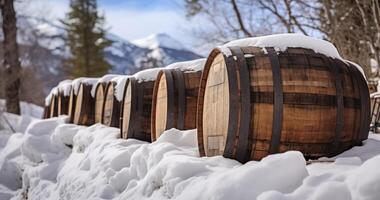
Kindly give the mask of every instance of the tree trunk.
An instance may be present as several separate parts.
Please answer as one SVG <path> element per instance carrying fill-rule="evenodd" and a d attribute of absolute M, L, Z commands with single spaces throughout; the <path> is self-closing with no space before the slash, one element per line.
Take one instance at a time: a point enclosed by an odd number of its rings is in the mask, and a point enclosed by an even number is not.
<path fill-rule="evenodd" d="M 0 0 L 0 7 L 2 15 L 3 21 L 2 27 L 4 35 L 3 48 L 4 46 L 4 60 L 3 67 L 4 65 L 5 92 L 6 106 L 7 112 L 15 113 L 16 114 L 20 114 L 19 95 L 20 79 L 21 65 L 20 65 L 18 48 L 17 39 L 16 14 L 14 8 L 14 0 Z"/>

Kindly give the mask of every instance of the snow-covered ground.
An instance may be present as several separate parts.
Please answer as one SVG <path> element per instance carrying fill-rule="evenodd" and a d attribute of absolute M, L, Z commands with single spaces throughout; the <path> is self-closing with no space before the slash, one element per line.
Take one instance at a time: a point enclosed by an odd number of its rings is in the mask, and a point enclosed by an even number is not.
<path fill-rule="evenodd" d="M 43 114 L 43 108 L 34 104 L 26 102 L 20 102 L 20 108 L 22 117 L 23 116 L 29 116 L 35 118 L 41 118 Z M 5 107 L 5 101 L 4 99 L 0 99 L 0 112 L 2 112 Z"/>
<path fill-rule="evenodd" d="M 379 200 L 380 191 L 380 135 L 371 134 L 362 147 L 355 147 L 334 158 L 325 159 L 324 162 L 307 165 L 301 153 L 295 151 L 269 156 L 258 162 L 252 161 L 242 165 L 236 161 L 220 157 L 198 157 L 196 130 L 180 131 L 173 129 L 166 132 L 156 141 L 151 144 L 133 139 L 125 140 L 119 138 L 119 129 L 96 124 L 89 127 L 67 124 L 67 116 L 42 120 L 32 121 L 24 133 L 17 133 L 10 136 L 5 144 L 0 142 L 0 199 L 73 199 L 238 199 L 283 200 L 298 199 L 296 200 L 354 199 Z"/>

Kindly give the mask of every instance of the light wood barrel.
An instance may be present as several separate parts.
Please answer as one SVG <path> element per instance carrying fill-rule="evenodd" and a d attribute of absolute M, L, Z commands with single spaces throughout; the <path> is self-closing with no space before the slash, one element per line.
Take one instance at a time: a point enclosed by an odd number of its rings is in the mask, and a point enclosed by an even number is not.
<path fill-rule="evenodd" d="M 75 93 L 73 87 L 70 92 L 68 107 L 68 114 L 70 122 L 71 123 L 73 123 L 74 119 L 74 116 L 76 104 L 76 98 L 77 94 L 76 96 Z"/>
<path fill-rule="evenodd" d="M 121 138 L 132 138 L 149 142 L 151 142 L 151 119 L 152 97 L 153 89 L 155 81 L 149 81 L 141 82 L 137 81 L 133 76 L 127 79 L 124 93 L 123 98 L 121 118 Z"/>
<path fill-rule="evenodd" d="M 100 83 L 96 86 L 95 93 L 95 123 L 103 123 L 102 119 L 103 115 L 104 104 L 105 100 L 105 90 L 106 84 L 104 83 Z"/>
<path fill-rule="evenodd" d="M 214 49 L 209 56 L 202 75 L 198 100 L 197 127 L 200 155 L 207 156 L 221 155 L 232 158 L 244 163 L 250 160 L 258 160 L 270 154 L 292 150 L 299 150 L 308 158 L 316 158 L 324 156 L 333 156 L 359 144 L 368 137 L 370 121 L 369 94 L 367 84 L 361 72 L 351 64 L 316 53 L 312 50 L 300 48 L 289 48 L 283 52 L 277 51 L 273 48 L 239 47 L 230 47 L 223 49 Z"/>
<path fill-rule="evenodd" d="M 94 124 L 95 118 L 94 113 L 94 109 L 95 101 L 91 94 L 92 85 L 81 83 L 79 89 L 78 94 L 76 98 L 75 109 L 73 120 L 74 125 L 75 124 L 82 125 L 90 125 Z"/>
<path fill-rule="evenodd" d="M 65 96 L 63 92 L 60 91 L 58 94 L 58 115 L 68 115 L 69 105 L 69 96 Z"/>
<path fill-rule="evenodd" d="M 153 92 L 151 122 L 152 141 L 154 141 L 166 130 L 172 128 L 176 128 L 180 130 L 196 129 L 196 110 L 199 86 L 201 75 L 201 71 L 190 71 L 184 72 L 177 69 L 164 69 L 159 72 L 156 81 Z"/>
<path fill-rule="evenodd" d="M 50 117 L 57 117 L 58 115 L 58 96 L 54 94 L 53 94 L 51 98 L 50 111 Z"/>
<path fill-rule="evenodd" d="M 104 106 L 104 110 L 102 118 L 103 123 L 108 126 L 115 127 L 119 127 L 120 121 L 120 112 L 121 102 L 117 101 L 116 97 L 115 96 L 115 89 L 116 83 L 111 81 L 107 84 L 105 96 L 106 96 Z"/>

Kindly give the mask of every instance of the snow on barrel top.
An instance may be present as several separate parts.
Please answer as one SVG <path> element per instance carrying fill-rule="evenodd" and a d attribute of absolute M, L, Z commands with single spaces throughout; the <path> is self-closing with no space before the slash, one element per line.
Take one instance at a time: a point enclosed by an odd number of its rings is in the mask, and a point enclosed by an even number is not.
<path fill-rule="evenodd" d="M 182 71 L 199 71 L 203 70 L 206 60 L 205 58 L 201 58 L 203 59 L 198 59 L 190 61 L 179 62 L 171 64 L 164 68 L 169 69 L 179 69 Z"/>
<path fill-rule="evenodd" d="M 45 99 L 45 106 L 47 106 L 49 105 L 51 101 L 52 95 L 58 95 L 59 92 L 62 92 L 64 96 L 69 96 L 71 88 L 72 80 L 67 79 L 60 82 L 56 87 L 52 88 L 50 92 L 46 98 Z"/>
<path fill-rule="evenodd" d="M 91 96 L 94 97 L 95 97 L 96 89 L 97 85 L 101 83 L 107 83 L 112 79 L 120 75 L 114 74 L 108 74 L 106 75 L 105 75 L 98 79 L 96 83 L 93 86 L 91 90 Z"/>
<path fill-rule="evenodd" d="M 141 71 L 133 75 L 139 82 L 150 81 L 156 80 L 158 74 L 160 70 L 165 69 L 179 69 L 182 71 L 199 71 L 203 69 L 206 59 L 201 59 L 193 60 L 191 61 L 179 62 L 171 64 L 163 68 L 154 68 Z"/>
<path fill-rule="evenodd" d="M 92 78 L 80 77 L 82 78 L 78 78 L 72 81 L 72 85 L 74 92 L 75 96 L 76 94 L 77 96 L 79 89 L 81 83 L 88 85 L 92 85 L 92 86 L 96 84 L 98 80 L 98 78 Z"/>
<path fill-rule="evenodd" d="M 117 76 L 113 78 L 112 79 L 111 81 L 116 83 L 114 95 L 116 97 L 117 101 L 121 102 L 123 98 L 125 86 L 127 79 L 132 76 L 126 75 L 122 76 Z"/>
<path fill-rule="evenodd" d="M 244 46 L 269 47 L 274 47 L 276 50 L 283 51 L 290 47 L 298 47 L 310 49 L 314 50 L 316 53 L 320 53 L 333 58 L 342 59 L 337 50 L 335 46 L 331 43 L 327 41 L 303 35 L 304 34 L 288 33 L 284 34 L 277 34 L 258 37 L 254 37 L 235 40 L 222 45 L 226 47 L 237 46 L 243 47 Z"/>
<path fill-rule="evenodd" d="M 229 47 L 236 46 L 240 47 L 251 46 L 266 48 L 264 47 L 273 47 L 279 51 L 286 51 L 287 48 L 292 47 L 297 47 L 301 48 L 312 49 L 314 52 L 323 54 L 330 57 L 342 60 L 344 62 L 353 64 L 362 74 L 364 78 L 366 78 L 365 74 L 361 66 L 353 62 L 344 59 L 340 56 L 338 51 L 334 45 L 328 41 L 296 33 L 287 33 L 283 34 L 277 34 L 257 37 L 253 37 L 240 39 L 231 41 L 223 45 L 222 47 Z"/>
<path fill-rule="evenodd" d="M 64 96 L 69 96 L 70 94 L 70 92 L 72 84 L 72 80 L 66 79 L 68 80 L 61 81 L 58 85 L 58 92 L 62 92 Z"/>

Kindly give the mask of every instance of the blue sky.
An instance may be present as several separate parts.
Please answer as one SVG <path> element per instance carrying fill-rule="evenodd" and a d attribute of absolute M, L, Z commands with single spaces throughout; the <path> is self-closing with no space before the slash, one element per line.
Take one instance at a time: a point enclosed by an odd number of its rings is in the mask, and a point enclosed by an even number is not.
<path fill-rule="evenodd" d="M 123 7 L 127 7 L 132 8 L 143 10 L 158 9 L 173 9 L 178 7 L 178 5 L 182 4 L 182 0 L 98 0 L 99 5 L 114 6 L 118 6 L 123 5 Z"/>
<path fill-rule="evenodd" d="M 133 40 L 143 38 L 155 33 L 166 33 L 181 41 L 187 45 L 191 45 L 194 40 L 191 33 L 194 27 L 201 25 L 200 24 L 199 20 L 190 22 L 185 17 L 186 14 L 183 5 L 184 0 L 98 0 L 98 10 L 106 16 L 106 27 L 113 33 L 128 40 Z M 39 11 L 44 10 L 43 15 L 55 19 L 63 18 L 69 7 L 69 0 L 34 0 L 29 3 L 29 6 L 35 9 L 34 13 L 42 13 Z"/>

